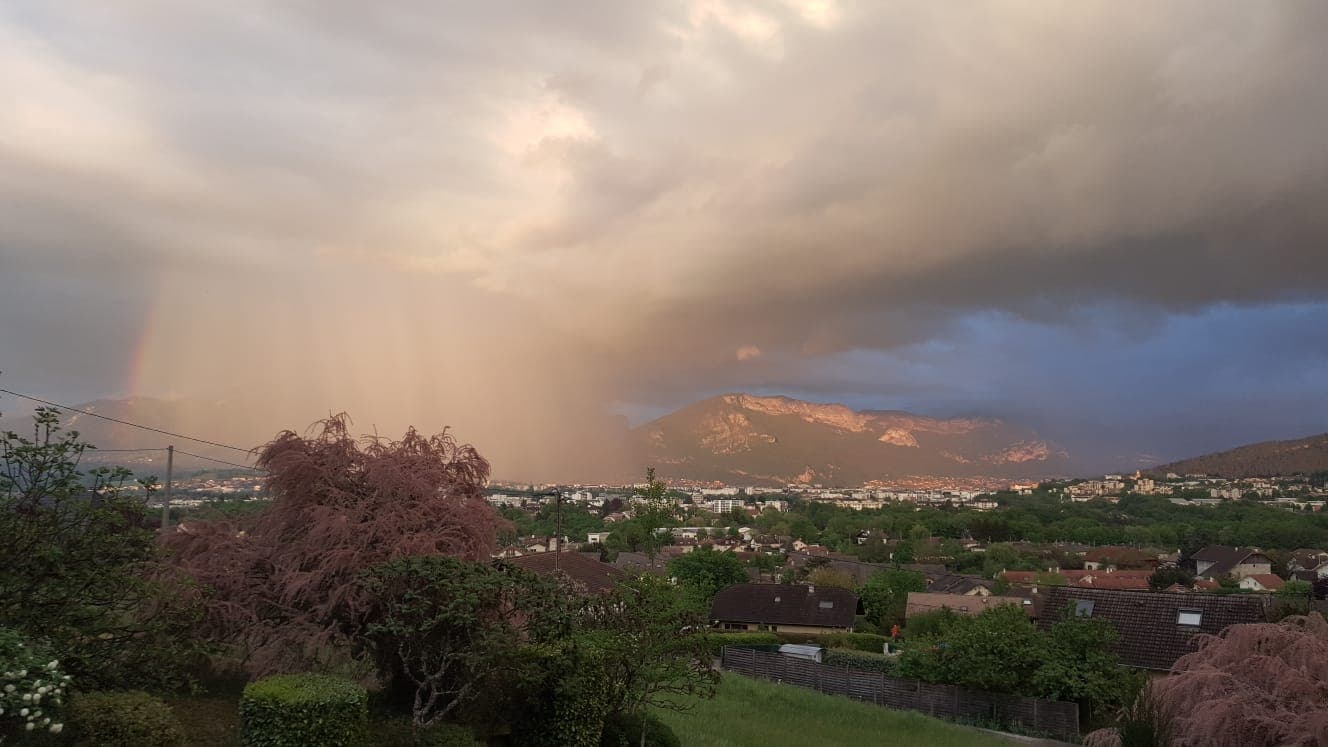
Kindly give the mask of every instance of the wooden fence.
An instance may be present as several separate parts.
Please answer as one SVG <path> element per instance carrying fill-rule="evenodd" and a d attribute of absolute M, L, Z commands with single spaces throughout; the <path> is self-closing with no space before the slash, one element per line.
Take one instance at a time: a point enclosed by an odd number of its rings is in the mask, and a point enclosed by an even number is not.
<path fill-rule="evenodd" d="M 1022 696 L 993 693 L 888 676 L 882 673 L 838 667 L 767 651 L 729 646 L 723 649 L 722 660 L 723 669 L 754 677 L 792 684 L 829 694 L 840 695 L 893 708 L 918 711 L 935 717 L 961 721 L 1016 725 L 1028 730 L 1064 738 L 1074 738 L 1079 736 L 1079 713 L 1077 704 Z"/>

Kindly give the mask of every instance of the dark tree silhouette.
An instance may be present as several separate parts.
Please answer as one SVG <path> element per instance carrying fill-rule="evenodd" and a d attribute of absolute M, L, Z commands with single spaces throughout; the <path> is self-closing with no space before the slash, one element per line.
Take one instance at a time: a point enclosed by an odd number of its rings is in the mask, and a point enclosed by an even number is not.
<path fill-rule="evenodd" d="M 376 437 L 352 438 L 345 414 L 318 422 L 306 437 L 286 430 L 259 450 L 257 463 L 268 471 L 267 486 L 275 502 L 258 515 L 236 521 L 186 522 L 164 538 L 177 564 L 210 592 L 208 632 L 239 645 L 252 672 L 265 673 L 302 667 L 345 642 L 365 604 L 363 587 L 354 581 L 365 570 L 390 560 L 412 556 L 443 556 L 486 561 L 494 549 L 496 534 L 504 522 L 484 500 L 482 490 L 490 465 L 470 446 L 460 444 L 447 432 L 427 437 L 410 428 L 398 442 Z"/>

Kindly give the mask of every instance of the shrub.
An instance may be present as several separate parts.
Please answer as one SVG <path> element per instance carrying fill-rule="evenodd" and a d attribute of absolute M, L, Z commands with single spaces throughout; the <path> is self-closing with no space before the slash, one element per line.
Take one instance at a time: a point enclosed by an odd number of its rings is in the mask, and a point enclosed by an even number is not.
<path fill-rule="evenodd" d="M 641 734 L 644 728 L 646 747 L 681 747 L 681 742 L 672 729 L 653 715 L 648 715 L 643 718 L 639 715 L 619 713 L 606 720 L 600 747 L 637 747 L 642 744 Z"/>
<path fill-rule="evenodd" d="M 367 693 L 363 688 L 351 682 L 319 674 L 273 675 L 245 686 L 240 705 L 242 743 L 249 747 L 280 747 L 315 744 L 328 746 L 356 744 L 364 731 L 367 718 Z"/>
<path fill-rule="evenodd" d="M 0 627 L 0 733 L 7 727 L 16 731 L 44 731 L 57 734 L 63 730 L 63 724 L 59 718 L 64 691 L 71 678 L 59 669 L 59 662 L 51 657 L 46 649 L 29 641 L 19 632 L 9 628 Z"/>
<path fill-rule="evenodd" d="M 945 632 L 959 617 L 958 613 L 946 607 L 916 615 L 909 619 L 905 628 L 905 636 L 910 639 L 921 637 L 933 637 L 942 636 Z"/>
<path fill-rule="evenodd" d="M 826 664 L 853 669 L 880 672 L 890 674 L 894 673 L 897 663 L 896 658 L 877 653 L 873 653 L 849 649 L 830 649 L 824 653 L 822 662 Z"/>
<path fill-rule="evenodd" d="M 94 745 L 101 747 L 174 747 L 185 743 L 184 732 L 176 716 L 161 699 L 140 691 L 123 692 L 97 692 L 79 695 L 70 701 L 69 719 L 79 744 Z"/>
<path fill-rule="evenodd" d="M 708 635 L 708 641 L 711 652 L 714 656 L 721 656 L 724 646 L 763 646 L 778 645 L 782 642 L 779 636 L 773 633 L 763 632 L 736 632 L 730 633 L 716 632 Z"/>
<path fill-rule="evenodd" d="M 820 636 L 819 644 L 828 649 L 833 648 L 851 649 L 864 652 L 883 653 L 884 645 L 889 639 L 884 636 L 866 633 L 846 632 L 844 633 L 834 633 Z"/>

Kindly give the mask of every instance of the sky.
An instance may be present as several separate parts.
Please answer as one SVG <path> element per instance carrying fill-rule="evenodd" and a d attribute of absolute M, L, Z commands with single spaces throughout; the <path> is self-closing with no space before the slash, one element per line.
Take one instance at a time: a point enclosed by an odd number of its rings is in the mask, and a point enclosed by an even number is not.
<path fill-rule="evenodd" d="M 1254 441 L 1328 431 L 1328 49 L 1328 5 L 1310 0 L 1269 3 L 1177 0 L 1127 8 L 1116 2 L 764 0 L 399 2 L 58 3 L 16 0 L 0 8 L 0 386 L 69 402 L 130 395 L 228 402 L 245 426 L 223 436 L 254 439 L 343 410 L 365 429 L 452 428 L 509 474 L 538 475 L 611 458 L 623 428 L 704 397 L 730 391 L 777 393 L 858 407 L 1012 418 L 1093 459 L 1175 458 Z"/>

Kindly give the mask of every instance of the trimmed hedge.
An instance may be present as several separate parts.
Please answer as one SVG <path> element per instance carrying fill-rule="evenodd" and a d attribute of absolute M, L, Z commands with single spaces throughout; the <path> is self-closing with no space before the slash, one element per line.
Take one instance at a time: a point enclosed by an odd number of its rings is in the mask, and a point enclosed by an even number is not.
<path fill-rule="evenodd" d="M 78 695 L 71 700 L 68 713 L 70 725 L 78 744 L 114 747 L 177 747 L 185 743 L 185 736 L 182 726 L 171 709 L 161 699 L 140 691 L 124 692 L 95 692 Z"/>
<path fill-rule="evenodd" d="M 680 740 L 670 727 L 653 715 L 647 715 L 644 720 L 638 715 L 620 714 L 609 717 L 605 722 L 600 747 L 637 747 L 642 744 L 641 738 L 643 726 L 645 731 L 645 739 L 644 744 L 648 747 L 681 747 Z"/>
<path fill-rule="evenodd" d="M 713 632 L 706 635 L 711 653 L 715 656 L 721 656 L 724 646 L 761 646 L 778 645 L 783 642 L 778 635 L 768 632 Z"/>
<path fill-rule="evenodd" d="M 818 643 L 827 649 L 836 648 L 851 649 L 859 651 L 875 653 L 883 653 L 884 645 L 889 639 L 885 636 L 873 634 L 845 632 L 828 634 L 820 636 Z"/>
<path fill-rule="evenodd" d="M 889 674 L 893 673 L 897 665 L 895 657 L 887 656 L 883 654 L 839 648 L 825 651 L 822 660 L 823 664 L 861 670 L 881 672 Z"/>
<path fill-rule="evenodd" d="M 358 743 L 364 733 L 367 720 L 367 694 L 365 689 L 351 682 L 330 676 L 307 673 L 303 674 L 271 676 L 251 683 L 245 687 L 240 703 L 241 741 L 247 747 L 293 747 L 314 744 L 327 747 L 350 747 Z"/>

